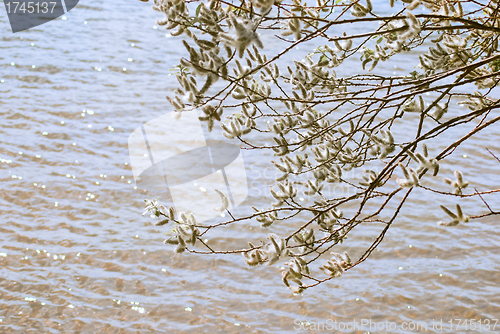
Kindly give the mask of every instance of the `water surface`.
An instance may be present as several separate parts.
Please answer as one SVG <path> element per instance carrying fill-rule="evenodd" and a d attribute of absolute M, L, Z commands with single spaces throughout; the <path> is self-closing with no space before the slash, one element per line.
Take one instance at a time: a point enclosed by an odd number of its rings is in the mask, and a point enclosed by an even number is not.
<path fill-rule="evenodd" d="M 127 150 L 127 137 L 142 123 L 171 111 L 165 95 L 172 94 L 177 84 L 170 70 L 184 52 L 179 41 L 154 24 L 158 14 L 141 1 L 84 1 L 64 17 L 26 32 L 11 34 L 5 11 L 0 10 L 0 169 L 0 333 L 145 333 L 149 332 L 182 333 L 210 332 L 225 333 L 288 333 L 296 327 L 295 321 L 325 322 L 329 319 L 344 322 L 368 318 L 375 322 L 431 321 L 443 319 L 447 332 L 460 332 L 446 326 L 450 319 L 500 319 L 499 258 L 500 238 L 497 219 L 487 219 L 452 228 L 437 227 L 436 222 L 445 218 L 437 205 L 428 205 L 436 199 L 419 189 L 371 259 L 337 279 L 299 296 L 293 296 L 280 280 L 278 267 L 247 268 L 241 255 L 224 257 L 174 256 L 172 249 L 163 244 L 165 229 L 153 225 L 150 217 L 142 217 L 143 199 L 155 196 L 135 188 Z M 500 136 L 496 128 L 458 149 L 442 168 L 441 175 L 450 177 L 458 165 L 474 188 L 489 189 L 499 186 L 498 165 L 484 148 L 500 153 Z M 247 170 L 252 188 L 247 203 L 258 206 L 267 204 L 257 185 L 267 182 L 263 169 L 270 166 L 265 157 L 247 152 Z M 264 236 L 266 232 L 254 226 L 234 226 L 210 242 L 217 247 L 242 247 L 240 238 Z M 342 250 L 358 256 L 374 237 L 368 230 L 353 237 Z M 479 200 L 462 205 L 468 214 L 487 212 Z M 301 222 L 291 222 L 274 230 L 278 235 Z M 490 205 L 500 205 L 499 197 L 489 196 Z M 384 71 L 404 71 L 383 63 Z M 443 204 L 454 205 L 455 199 L 451 198 Z M 394 333 L 415 332 L 398 329 Z"/>

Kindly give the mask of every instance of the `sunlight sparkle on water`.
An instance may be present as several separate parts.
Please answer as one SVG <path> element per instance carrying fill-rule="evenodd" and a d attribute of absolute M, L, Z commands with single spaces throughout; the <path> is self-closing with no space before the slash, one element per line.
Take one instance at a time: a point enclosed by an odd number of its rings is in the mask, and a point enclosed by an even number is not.
<path fill-rule="evenodd" d="M 142 314 L 143 313 L 145 313 L 145 309 L 142 307 L 133 306 L 132 309 L 133 310 L 135 310 Z"/>

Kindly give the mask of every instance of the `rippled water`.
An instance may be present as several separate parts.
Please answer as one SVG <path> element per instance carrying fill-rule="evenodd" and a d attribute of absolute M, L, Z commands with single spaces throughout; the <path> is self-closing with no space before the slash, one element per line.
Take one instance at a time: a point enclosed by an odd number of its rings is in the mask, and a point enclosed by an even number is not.
<path fill-rule="evenodd" d="M 446 327 L 450 319 L 500 319 L 499 259 L 500 237 L 496 219 L 487 219 L 452 228 L 442 228 L 435 224 L 444 217 L 437 205 L 425 205 L 436 198 L 418 190 L 371 259 L 342 277 L 299 296 L 293 296 L 280 280 L 278 266 L 248 269 L 240 255 L 231 257 L 173 256 L 173 250 L 163 244 L 165 230 L 153 225 L 150 219 L 142 216 L 143 199 L 155 196 L 135 188 L 129 163 L 127 141 L 129 134 L 144 122 L 171 111 L 165 97 L 176 88 L 176 80 L 169 73 L 181 53 L 180 42 L 153 25 L 158 15 L 146 3 L 119 0 L 111 2 L 87 0 L 62 18 L 29 31 L 12 35 L 4 9 L 0 10 L 0 207 L 0 333 L 54 332 L 108 333 L 151 332 L 180 333 L 210 332 L 227 333 L 285 333 L 294 330 L 294 321 L 325 322 L 329 319 L 346 322 L 364 318 L 376 322 L 431 321 L 442 319 L 448 332 L 467 332 Z M 483 133 L 478 140 L 459 148 L 443 167 L 441 175 L 451 175 L 458 164 L 474 188 L 487 189 L 499 186 L 498 166 L 485 149 L 500 152 L 498 128 Z M 263 237 L 265 231 L 249 226 L 234 226 L 210 242 L 216 247 L 237 247 L 241 236 Z M 266 160 L 249 152 L 246 160 L 250 182 L 261 183 Z M 358 256 L 373 238 L 373 231 L 368 229 L 352 237 L 344 249 Z M 486 212 L 480 201 L 473 201 L 463 206 L 471 214 Z M 266 203 L 256 186 L 251 189 L 248 204 Z M 275 232 L 280 233 L 300 222 L 290 222 L 288 226 L 277 226 Z M 498 195 L 487 198 L 492 206 L 500 206 Z"/>

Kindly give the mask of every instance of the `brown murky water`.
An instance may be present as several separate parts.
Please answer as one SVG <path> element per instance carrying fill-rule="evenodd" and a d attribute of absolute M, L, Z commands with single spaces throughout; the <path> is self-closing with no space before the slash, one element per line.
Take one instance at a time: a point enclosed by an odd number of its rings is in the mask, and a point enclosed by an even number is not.
<path fill-rule="evenodd" d="M 398 329 L 371 329 L 375 333 L 441 333 L 489 332 L 482 330 L 451 329 L 448 320 L 455 319 L 495 320 L 500 318 L 500 236 L 497 219 L 487 219 L 452 228 L 437 227 L 436 222 L 444 218 L 437 205 L 426 205 L 436 198 L 418 191 L 371 260 L 338 279 L 299 296 L 293 296 L 279 279 L 279 266 L 249 269 L 240 256 L 224 257 L 173 256 L 172 249 L 163 245 L 165 230 L 154 226 L 148 217 L 142 217 L 143 199 L 155 196 L 134 188 L 127 147 L 128 134 L 144 122 L 171 110 L 164 96 L 175 88 L 177 82 L 169 74 L 181 51 L 179 40 L 172 38 L 153 23 L 157 15 L 148 4 L 122 0 L 110 2 L 85 0 L 66 17 L 26 32 L 11 34 L 4 9 L 0 10 L 0 174 L 0 333 L 147 333 L 152 332 L 175 333 L 215 332 L 220 333 L 287 333 L 295 330 L 299 321 L 314 323 L 343 322 L 365 319 L 375 322 L 391 321 L 397 323 Z M 450 176 L 458 164 L 474 188 L 491 189 L 500 185 L 499 167 L 483 148 L 500 152 L 498 129 L 491 129 L 473 143 L 459 148 L 442 169 L 442 176 Z M 256 184 L 262 183 L 264 160 L 249 153 L 246 160 L 252 188 L 247 202 L 258 205 L 266 202 Z M 243 235 L 259 237 L 265 232 L 251 226 L 235 226 L 211 243 L 220 247 L 234 247 Z M 358 255 L 372 238 L 372 230 L 354 236 L 344 249 Z M 471 215 L 486 211 L 480 202 L 474 201 L 463 206 Z M 402 323 L 411 321 L 422 322 L 429 326 L 427 330 L 402 329 Z M 500 206 L 498 195 L 487 198 L 492 206 Z M 443 331 L 431 327 L 433 322 L 443 319 Z M 362 329 L 347 327 L 338 331 L 362 333 Z M 291 226 L 276 226 L 276 234 L 285 231 Z"/>

